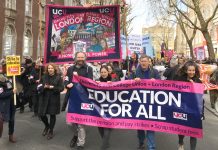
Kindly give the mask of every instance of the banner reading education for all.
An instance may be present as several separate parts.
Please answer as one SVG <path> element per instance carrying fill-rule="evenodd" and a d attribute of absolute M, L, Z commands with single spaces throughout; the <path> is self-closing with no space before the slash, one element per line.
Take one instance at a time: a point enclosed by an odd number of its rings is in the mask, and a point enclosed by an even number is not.
<path fill-rule="evenodd" d="M 109 83 L 96 83 L 95 81 L 82 77 L 74 76 L 74 86 L 70 92 L 69 106 L 67 116 L 67 121 L 87 125 L 111 128 L 132 129 L 150 130 L 175 134 L 180 134 L 200 138 L 203 136 L 202 129 L 202 123 L 201 119 L 202 113 L 202 107 L 203 85 L 198 83 L 179 82 L 173 81 L 151 80 L 142 80 L 139 82 L 133 80 L 129 80 Z"/>
<path fill-rule="evenodd" d="M 104 6 L 92 7 L 73 7 L 54 5 L 47 5 L 46 9 L 47 13 L 46 20 L 46 33 L 45 56 L 44 54 L 45 63 L 53 62 L 58 63 L 65 63 L 69 62 L 72 63 L 73 59 L 75 53 L 79 51 L 86 52 L 88 61 L 104 61 L 111 60 L 109 61 L 117 60 L 121 60 L 120 36 L 119 19 L 119 6 L 117 5 Z"/>

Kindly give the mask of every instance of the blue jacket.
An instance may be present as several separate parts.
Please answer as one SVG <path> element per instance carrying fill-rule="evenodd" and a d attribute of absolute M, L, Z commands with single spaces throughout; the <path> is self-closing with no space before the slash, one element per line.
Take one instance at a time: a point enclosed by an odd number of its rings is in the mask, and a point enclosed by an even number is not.
<path fill-rule="evenodd" d="M 160 79 L 160 74 L 159 76 L 158 70 L 154 69 L 155 68 L 150 68 L 150 67 L 146 70 L 142 70 L 141 65 L 139 65 L 136 70 L 136 78 L 145 79 L 149 79 L 153 78 L 156 79 Z"/>

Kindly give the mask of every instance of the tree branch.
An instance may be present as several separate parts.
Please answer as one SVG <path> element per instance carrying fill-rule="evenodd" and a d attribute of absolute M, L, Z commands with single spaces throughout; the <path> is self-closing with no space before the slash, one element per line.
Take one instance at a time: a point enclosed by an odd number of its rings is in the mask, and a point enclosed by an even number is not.
<path fill-rule="evenodd" d="M 182 3 L 186 6 L 193 10 L 195 10 L 195 8 L 187 3 L 183 0 L 181 0 L 181 4 Z"/>
<path fill-rule="evenodd" d="M 214 10 L 213 15 L 212 13 L 211 17 L 210 17 L 206 20 L 206 24 L 208 27 L 209 22 L 214 18 L 218 9 L 218 3 L 216 7 Z"/>
<path fill-rule="evenodd" d="M 193 23 L 188 16 L 185 15 L 184 12 L 182 12 L 173 2 L 172 4 L 173 6 L 184 18 L 193 25 L 193 27 L 197 28 L 198 30 L 202 30 L 202 29 Z"/>

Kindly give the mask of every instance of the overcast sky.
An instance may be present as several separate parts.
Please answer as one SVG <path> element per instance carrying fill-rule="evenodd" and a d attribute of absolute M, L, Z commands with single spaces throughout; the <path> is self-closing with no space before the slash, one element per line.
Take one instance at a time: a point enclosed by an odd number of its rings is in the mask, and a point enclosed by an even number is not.
<path fill-rule="evenodd" d="M 132 16 L 136 16 L 136 17 L 132 22 L 131 27 L 133 27 L 133 31 L 129 34 L 141 34 L 142 28 L 142 27 L 146 27 L 151 26 L 155 24 L 153 19 L 152 18 L 151 12 L 149 11 L 149 7 L 147 2 L 145 1 L 147 0 L 126 0 L 127 4 L 131 4 L 133 9 L 132 10 L 132 15 L 131 13 L 130 18 L 132 18 Z"/>

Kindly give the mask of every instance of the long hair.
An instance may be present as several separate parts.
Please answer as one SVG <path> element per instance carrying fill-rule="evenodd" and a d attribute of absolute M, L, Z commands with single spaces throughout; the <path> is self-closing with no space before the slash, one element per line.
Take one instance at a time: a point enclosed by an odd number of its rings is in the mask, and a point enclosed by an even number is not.
<path fill-rule="evenodd" d="M 102 46 L 103 50 L 109 49 L 108 48 L 107 40 L 104 38 L 103 37 L 100 41 L 100 45 Z M 101 44 L 102 40 L 105 44 L 105 47 L 103 47 L 102 42 Z"/>
<path fill-rule="evenodd" d="M 187 61 L 178 71 L 178 75 L 181 76 L 187 76 L 187 73 L 188 67 L 193 66 L 195 67 L 195 74 L 194 78 L 200 78 L 200 74 L 199 67 L 194 61 L 190 60 L 191 61 Z"/>
<path fill-rule="evenodd" d="M 52 66 L 53 67 L 55 71 L 54 74 L 59 74 L 60 72 L 56 64 L 52 63 L 51 63 L 47 64 L 47 65 L 45 69 L 45 73 L 44 71 L 45 74 L 49 74 L 48 71 L 48 66 Z"/>
<path fill-rule="evenodd" d="M 113 74 L 114 72 L 114 67 L 109 63 L 108 62 L 106 66 L 109 67 L 111 67 L 112 71 Z M 109 69 L 108 68 L 108 70 L 109 70 Z"/>

